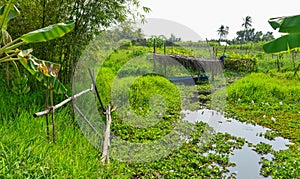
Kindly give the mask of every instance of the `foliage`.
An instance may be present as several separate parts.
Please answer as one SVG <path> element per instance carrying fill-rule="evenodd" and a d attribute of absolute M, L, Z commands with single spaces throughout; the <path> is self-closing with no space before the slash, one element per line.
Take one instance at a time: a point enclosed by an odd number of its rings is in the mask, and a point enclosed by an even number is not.
<path fill-rule="evenodd" d="M 252 74 L 234 83 L 227 88 L 228 96 L 228 100 L 231 107 L 230 111 L 237 114 L 239 119 L 242 120 L 250 119 L 261 125 L 269 127 L 276 130 L 280 135 L 290 139 L 294 142 L 300 142 L 299 135 L 299 130 L 297 130 L 300 126 L 298 118 L 300 95 L 299 82 L 295 79 L 291 79 L 287 80 L 285 76 L 279 73 L 264 74 L 260 73 L 256 74 Z"/>
<path fill-rule="evenodd" d="M 125 39 L 133 41 L 136 40 L 140 40 L 144 38 L 144 35 L 141 28 L 137 28 L 134 22 L 128 20 L 119 24 L 111 29 L 101 33 L 107 33 L 111 39 L 112 39 L 116 42 Z"/>
<path fill-rule="evenodd" d="M 299 175 L 299 153 L 300 135 L 299 130 L 300 126 L 299 119 L 299 104 L 300 96 L 299 81 L 292 77 L 292 75 L 272 72 L 268 74 L 258 73 L 249 75 L 244 78 L 237 81 L 227 88 L 228 96 L 228 104 L 226 110 L 229 116 L 233 116 L 238 120 L 251 122 L 257 124 L 267 127 L 277 132 L 267 132 L 264 137 L 272 139 L 276 135 L 289 139 L 295 144 L 290 146 L 290 149 L 284 151 L 274 152 L 275 156 L 274 160 L 270 161 L 266 159 L 262 159 L 262 168 L 261 173 L 265 176 L 271 176 L 275 178 L 286 177 L 292 178 Z M 260 144 L 255 146 L 255 150 L 265 153 L 270 150 L 268 145 Z"/>
<path fill-rule="evenodd" d="M 300 155 L 289 150 L 281 150 L 283 151 L 275 152 L 275 161 L 270 161 L 266 159 L 262 159 L 261 164 L 262 164 L 262 168 L 261 173 L 263 176 L 272 176 L 272 178 L 297 178 L 300 174 L 299 166 L 300 162 Z"/>
<path fill-rule="evenodd" d="M 108 28 L 130 19 L 144 18 L 143 12 L 150 12 L 149 8 L 142 6 L 138 0 L 126 0 L 122 1 L 116 0 L 101 0 L 103 1 L 93 0 L 86 1 L 78 0 L 60 0 L 56 1 L 42 0 L 33 1 L 25 0 L 16 0 L 20 9 L 24 15 L 17 19 L 15 19 L 15 24 L 8 28 L 14 38 L 31 30 L 50 25 L 62 21 L 74 20 L 74 30 L 63 38 L 37 45 L 29 45 L 29 48 L 35 48 L 35 56 L 42 59 L 46 56 L 50 61 L 61 64 L 64 68 L 62 68 L 59 78 L 64 82 L 70 82 L 73 72 L 81 53 L 93 38 L 104 30 Z M 26 20 L 31 18 L 31 21 Z"/>
<path fill-rule="evenodd" d="M 267 43 L 263 46 L 264 51 L 267 53 L 275 53 L 292 50 L 292 49 L 300 47 L 300 29 L 299 31 L 300 24 L 299 26 L 300 19 L 300 15 L 294 15 L 296 16 L 292 16 L 282 17 L 272 18 L 269 20 L 269 24 L 271 25 L 274 30 L 279 29 L 279 32 L 285 33 L 289 33 L 286 35 L 284 35 L 274 40 Z"/>
<path fill-rule="evenodd" d="M 154 43 L 156 47 L 161 48 L 163 47 L 166 41 L 166 37 L 162 36 L 162 35 L 158 36 L 153 36 L 147 40 L 147 46 L 150 47 L 154 47 Z"/>
<path fill-rule="evenodd" d="M 254 150 L 259 154 L 267 154 L 271 152 L 272 150 L 272 145 L 261 142 L 256 145 L 255 146 Z"/>
<path fill-rule="evenodd" d="M 247 17 L 243 18 L 243 22 L 242 27 L 245 27 L 243 28 L 247 29 L 252 26 L 252 18 L 249 16 L 245 16 Z"/>
<path fill-rule="evenodd" d="M 20 13 L 14 4 L 14 0 L 9 0 L 5 5 L 1 7 L 0 14 L 1 40 L 0 54 L 3 58 L 0 58 L 0 63 L 7 62 L 11 62 L 13 63 L 19 77 L 11 83 L 15 86 L 13 86 L 12 91 L 18 94 L 23 94 L 29 92 L 30 88 L 26 85 L 28 80 L 26 76 L 21 77 L 16 61 L 19 61 L 32 75 L 36 76 L 39 81 L 44 80 L 44 82 L 50 79 L 50 81 L 53 86 L 55 92 L 60 93 L 66 93 L 66 89 L 56 78 L 60 69 L 60 65 L 54 63 L 42 61 L 38 59 L 31 55 L 32 49 L 24 50 L 17 49 L 22 45 L 30 43 L 34 43 L 43 42 L 55 39 L 63 36 L 74 28 L 74 22 L 64 23 L 60 23 L 56 24 L 40 29 L 24 34 L 20 37 L 14 40 L 10 36 L 6 30 L 8 26 L 8 22 L 19 15 Z M 7 79 L 9 82 L 9 73 L 7 73 Z"/>
<path fill-rule="evenodd" d="M 180 39 L 182 38 L 178 37 L 179 38 L 175 37 L 175 35 L 171 33 L 171 35 L 169 39 L 167 40 L 170 42 L 179 42 L 182 40 Z"/>
<path fill-rule="evenodd" d="M 224 69 L 229 70 L 235 72 L 252 72 L 256 70 L 257 58 L 246 55 L 242 55 L 233 53 L 228 53 L 226 58 L 224 61 Z"/>
<path fill-rule="evenodd" d="M 227 26 L 225 27 L 224 25 L 220 25 L 222 26 L 217 30 L 219 36 L 219 40 L 220 42 L 222 38 L 227 36 L 229 32 L 229 27 Z"/>
<path fill-rule="evenodd" d="M 104 167 L 100 165 L 100 160 L 101 156 L 98 150 L 93 147 L 85 137 L 78 126 L 69 126 L 70 114 L 68 108 L 56 110 L 56 125 L 58 139 L 55 145 L 49 142 L 46 138 L 46 131 L 41 129 L 45 128 L 44 120 L 34 118 L 31 113 L 41 110 L 41 105 L 42 101 L 38 101 L 43 94 L 40 92 L 17 97 L 7 92 L 3 85 L 0 85 L 0 97 L 12 101 L 16 108 L 10 105 L 4 105 L 1 100 L 0 103 L 4 107 L 0 115 L 0 133 L 1 137 L 0 146 L 0 178 L 21 178 L 25 177 L 32 178 L 83 178 L 87 177 L 96 178 L 132 178 L 136 177 L 143 178 L 148 178 L 160 176 L 166 178 L 182 177 L 186 178 L 197 177 L 210 177 L 219 178 L 228 174 L 227 167 L 235 165 L 229 161 L 229 153 L 234 149 L 243 146 L 242 140 L 227 134 L 217 134 L 215 138 L 211 130 L 205 123 L 197 123 L 193 128 L 194 133 L 187 142 L 184 142 L 180 148 L 171 154 L 159 160 L 147 163 L 137 163 L 123 162 L 116 160 L 111 160 L 110 167 Z M 168 120 L 174 120 L 174 116 L 167 116 L 159 125 L 160 128 L 150 128 L 146 131 L 141 129 L 137 131 L 135 137 L 127 140 L 137 141 L 137 139 L 144 141 L 159 137 L 165 133 L 165 129 L 171 128 L 168 124 Z M 119 132 L 122 137 L 127 138 L 132 134 L 130 128 L 119 128 L 115 127 L 114 131 Z M 147 82 L 146 78 L 150 78 L 154 79 L 157 77 L 145 77 L 135 84 Z M 115 125 L 119 123 L 118 119 L 114 119 Z M 172 102 L 175 107 L 176 103 Z"/>

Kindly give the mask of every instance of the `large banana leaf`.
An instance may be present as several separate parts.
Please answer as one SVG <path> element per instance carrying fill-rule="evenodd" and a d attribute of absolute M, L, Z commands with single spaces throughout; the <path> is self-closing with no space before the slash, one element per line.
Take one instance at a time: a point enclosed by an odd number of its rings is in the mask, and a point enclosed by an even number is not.
<path fill-rule="evenodd" d="M 67 90 L 62 83 L 58 81 L 56 77 L 60 68 L 60 65 L 58 64 L 46 61 L 40 60 L 30 54 L 32 50 L 30 49 L 26 50 L 20 51 L 18 55 L 20 59 L 20 62 L 24 67 L 26 69 L 34 76 L 37 78 L 36 79 L 43 82 L 46 87 L 47 81 L 48 79 L 51 84 L 52 84 L 52 88 L 55 93 L 59 94 L 63 93 L 63 94 L 67 92 Z"/>
<path fill-rule="evenodd" d="M 263 45 L 263 48 L 266 53 L 275 53 L 287 51 L 292 50 L 292 49 L 300 47 L 300 34 L 289 34 L 278 38 Z"/>
<path fill-rule="evenodd" d="M 296 16 L 292 16 L 282 17 L 272 18 L 268 21 L 269 23 L 272 27 L 275 30 L 279 28 L 279 32 L 286 33 L 293 33 L 300 34 L 300 15 L 294 15 Z"/>
<path fill-rule="evenodd" d="M 292 16 L 282 17 L 272 18 L 269 20 L 269 24 L 271 25 L 274 30 L 279 29 L 279 32 L 288 33 L 290 34 L 288 34 L 278 38 L 263 45 L 263 48 L 266 53 L 275 53 L 287 51 L 300 47 L 300 15 L 294 15 L 296 16 Z"/>
<path fill-rule="evenodd" d="M 14 2 L 13 0 L 9 0 L 6 4 L 0 7 L 0 26 L 1 30 L 5 30 L 7 29 L 7 25 L 9 21 L 19 15 L 20 15 L 20 13 L 19 11 L 13 3 Z"/>
<path fill-rule="evenodd" d="M 43 42 L 58 38 L 64 36 L 64 35 L 74 29 L 74 22 L 72 21 L 69 22 L 65 23 L 60 23 L 52 25 L 51 25 L 47 27 L 30 32 L 21 36 L 21 40 L 24 42 L 29 43 L 34 43 Z"/>

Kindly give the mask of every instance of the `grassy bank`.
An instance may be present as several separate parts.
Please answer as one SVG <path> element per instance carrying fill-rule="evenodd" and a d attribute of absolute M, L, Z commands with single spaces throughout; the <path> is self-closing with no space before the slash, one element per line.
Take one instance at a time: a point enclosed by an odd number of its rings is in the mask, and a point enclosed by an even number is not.
<path fill-rule="evenodd" d="M 269 138 L 273 135 L 276 136 L 281 136 L 288 139 L 294 143 L 289 150 L 285 151 L 274 152 L 275 157 L 274 161 L 269 161 L 265 159 L 262 160 L 263 165 L 262 174 L 266 175 L 270 175 L 275 178 L 280 178 L 300 176 L 300 159 L 299 155 L 300 143 L 300 95 L 300 82 L 293 77 L 293 73 L 288 72 L 284 73 L 271 72 L 266 74 L 262 73 L 254 73 L 249 75 L 244 78 L 237 81 L 227 88 L 228 96 L 228 100 L 227 109 L 228 115 L 234 117 L 239 120 L 253 123 L 268 127 L 274 131 L 267 134 Z"/>

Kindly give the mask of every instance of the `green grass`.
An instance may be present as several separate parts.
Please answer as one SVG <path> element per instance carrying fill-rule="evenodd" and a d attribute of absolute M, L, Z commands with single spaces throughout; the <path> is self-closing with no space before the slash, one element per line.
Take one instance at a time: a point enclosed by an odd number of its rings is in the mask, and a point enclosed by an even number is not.
<path fill-rule="evenodd" d="M 293 78 L 291 73 L 277 73 L 273 72 L 268 74 L 256 73 L 251 74 L 242 79 L 238 80 L 227 88 L 228 96 L 228 103 L 226 108 L 228 115 L 234 117 L 239 120 L 250 122 L 264 126 L 276 131 L 276 135 L 278 135 L 288 139 L 294 143 L 289 150 L 276 152 L 271 152 L 275 155 L 275 159 L 271 161 L 264 159 L 262 160 L 263 166 L 261 173 L 266 176 L 271 176 L 275 178 L 280 178 L 300 176 L 300 157 L 300 114 L 300 81 Z M 256 147 L 256 151 L 264 152 L 268 150 L 268 146 L 261 145 Z"/>
<path fill-rule="evenodd" d="M 195 177 L 208 177 L 219 178 L 227 171 L 226 167 L 233 165 L 228 159 L 229 152 L 234 148 L 240 148 L 243 144 L 239 144 L 240 139 L 231 136 L 227 134 L 218 134 L 216 139 L 209 131 L 207 127 L 204 123 L 199 123 L 192 128 L 194 132 L 190 139 L 189 143 L 184 143 L 172 153 L 156 161 L 145 163 L 139 163 L 121 162 L 117 160 L 111 160 L 110 166 L 102 166 L 100 163 L 101 153 L 93 147 L 85 137 L 78 126 L 75 124 L 68 125 L 70 120 L 69 110 L 68 106 L 55 112 L 57 144 L 53 144 L 51 140 L 47 140 L 46 134 L 45 117 L 35 118 L 31 115 L 40 108 L 36 106 L 29 110 L 24 110 L 18 113 L 15 118 L 3 118 L 0 123 L 0 134 L 1 138 L 0 145 L 0 178 L 100 178 L 130 178 L 134 177 L 147 178 L 156 178 L 159 176 L 166 178 L 182 177 L 186 178 Z M 198 155 L 207 152 L 209 150 L 215 150 L 220 152 L 206 156 Z M 219 143 L 215 149 L 210 147 L 215 143 Z M 226 143 L 226 150 L 222 149 Z M 158 131 L 153 128 L 152 131 Z M 16 96 L 11 98 L 19 98 Z M 162 127 L 161 131 L 165 131 Z M 198 144 L 202 144 L 201 148 Z M 126 131 L 126 128 L 121 129 Z"/>
<path fill-rule="evenodd" d="M 1 122 L 0 133 L 1 137 L 0 148 L 0 177 L 9 178 L 38 178 L 57 177 L 62 178 L 83 177 L 88 175 L 94 177 L 100 176 L 100 171 L 94 169 L 100 167 L 99 154 L 90 144 L 82 134 L 80 130 L 77 127 L 67 126 L 70 119 L 69 113 L 69 109 L 65 107 L 65 109 L 57 111 L 55 119 L 56 125 L 57 144 L 48 141 L 46 135 L 45 119 L 43 117 L 39 118 L 34 118 L 32 114 L 36 110 L 23 111 L 18 113 L 18 116 L 13 119 L 6 119 Z"/>
<path fill-rule="evenodd" d="M 221 178 L 228 171 L 228 167 L 235 165 L 229 162 L 229 154 L 235 149 L 240 148 L 246 143 L 244 139 L 231 136 L 227 134 L 213 134 L 210 128 L 203 123 L 198 123 L 194 126 L 186 123 L 180 123 L 179 130 L 189 129 L 190 139 L 163 157 L 155 161 L 142 163 L 129 162 L 112 159 L 109 166 L 100 165 L 101 152 L 94 147 L 86 138 L 76 123 L 72 123 L 70 113 L 70 105 L 55 111 L 57 145 L 48 140 L 46 134 L 45 117 L 34 118 L 33 113 L 40 111 L 44 108 L 44 91 L 35 89 L 26 95 L 17 96 L 7 90 L 3 78 L 0 82 L 0 101 L 1 110 L 0 115 L 0 178 L 157 178 Z M 144 75 L 148 70 L 152 70 L 152 64 L 146 61 L 139 64 L 137 69 L 126 62 L 148 53 L 152 49 L 145 47 L 132 47 L 132 49 L 118 50 L 111 55 L 109 60 L 105 61 L 97 77 L 97 81 L 101 95 L 106 105 L 112 102 L 112 91 L 121 105 L 115 106 L 119 112 L 113 114 L 112 132 L 116 135 L 125 140 L 138 143 L 148 143 L 162 138 L 172 131 L 179 118 L 179 112 L 183 107 L 188 105 L 179 101 L 183 98 L 192 98 L 196 90 L 203 91 L 210 90 L 212 85 L 206 84 L 196 88 L 180 86 L 178 89 L 166 79 L 157 75 Z M 271 151 L 269 147 L 263 144 L 254 146 L 258 152 L 265 153 L 272 152 L 276 157 L 271 161 L 262 158 L 263 167 L 261 171 L 262 175 L 280 178 L 300 176 L 300 160 L 299 156 L 300 132 L 299 114 L 300 110 L 300 82 L 293 77 L 292 65 L 287 57 L 282 60 L 282 70 L 286 73 L 277 73 L 275 60 L 263 54 L 257 54 L 254 58 L 259 58 L 256 71 L 269 73 L 263 73 L 243 74 L 247 76 L 228 86 L 227 109 L 228 115 L 235 116 L 238 120 L 256 123 L 270 128 L 274 131 L 265 134 L 265 137 L 272 138 L 279 135 L 289 139 L 295 143 L 289 150 L 277 152 Z M 214 106 L 223 105 L 222 101 L 226 91 L 219 91 L 215 94 L 210 96 L 216 104 L 210 104 Z M 202 53 L 202 51 L 196 51 L 171 48 L 167 51 L 188 55 Z M 148 121 L 130 121 L 130 115 L 135 114 Z M 125 108 L 122 102 L 126 101 L 126 90 L 130 97 L 127 102 L 131 105 L 131 109 Z M 129 159 L 130 148 L 124 148 L 124 158 Z M 146 153 L 146 158 L 156 155 L 155 150 Z M 240 75 L 226 71 L 227 75 L 231 77 Z M 63 96 L 56 96 L 56 103 L 62 100 Z M 176 69 L 170 69 L 170 73 L 178 74 Z M 118 145 L 112 144 L 112 148 L 117 149 Z M 141 123 L 148 127 L 137 126 Z M 151 120 L 157 118 L 159 114 L 160 120 Z M 239 47 L 232 47 L 234 51 Z M 118 80 L 114 79 L 117 74 Z M 162 52 L 162 48 L 157 50 Z"/>
<path fill-rule="evenodd" d="M 289 74 L 273 73 L 269 74 L 255 73 L 237 81 L 227 88 L 229 104 L 235 108 L 227 109 L 230 111 L 234 109 L 238 111 L 231 111 L 236 114 L 239 120 L 251 120 L 261 125 L 269 127 L 278 131 L 283 136 L 293 140 L 293 142 L 300 142 L 300 125 L 299 121 L 300 103 L 300 83 L 297 79 L 289 80 L 284 77 Z M 276 119 L 276 122 L 271 120 L 272 117 Z"/>

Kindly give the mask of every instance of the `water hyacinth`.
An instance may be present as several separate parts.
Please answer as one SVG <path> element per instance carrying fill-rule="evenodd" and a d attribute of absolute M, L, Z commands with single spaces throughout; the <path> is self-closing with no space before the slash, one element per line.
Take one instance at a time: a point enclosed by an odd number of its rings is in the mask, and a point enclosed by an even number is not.
<path fill-rule="evenodd" d="M 271 120 L 274 122 L 276 122 L 276 119 L 273 117 L 271 117 Z"/>

